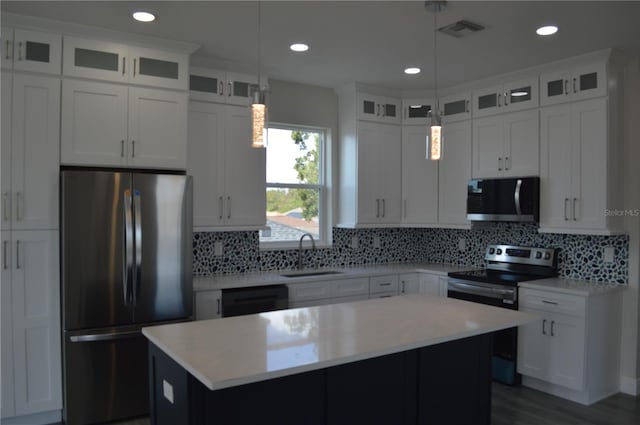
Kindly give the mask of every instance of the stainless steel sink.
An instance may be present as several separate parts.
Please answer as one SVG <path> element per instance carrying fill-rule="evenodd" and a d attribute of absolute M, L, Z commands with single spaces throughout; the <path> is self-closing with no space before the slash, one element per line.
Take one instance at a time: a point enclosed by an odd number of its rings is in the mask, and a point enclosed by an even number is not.
<path fill-rule="evenodd" d="M 316 270 L 312 270 L 308 271 L 301 271 L 281 274 L 282 277 L 286 277 L 290 278 L 299 277 L 316 276 L 329 275 L 341 274 L 341 271 L 329 270 L 322 271 Z"/>

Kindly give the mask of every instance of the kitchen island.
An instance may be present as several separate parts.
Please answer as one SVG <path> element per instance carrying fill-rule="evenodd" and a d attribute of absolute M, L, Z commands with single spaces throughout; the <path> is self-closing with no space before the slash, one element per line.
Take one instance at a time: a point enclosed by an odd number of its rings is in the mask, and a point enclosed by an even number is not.
<path fill-rule="evenodd" d="M 530 314 L 452 299 L 420 295 L 405 296 L 278 311 L 253 315 L 144 328 L 142 333 L 149 339 L 151 416 L 153 424 L 356 424 L 450 424 L 489 425 L 491 405 L 491 332 L 528 323 L 538 319 Z"/>

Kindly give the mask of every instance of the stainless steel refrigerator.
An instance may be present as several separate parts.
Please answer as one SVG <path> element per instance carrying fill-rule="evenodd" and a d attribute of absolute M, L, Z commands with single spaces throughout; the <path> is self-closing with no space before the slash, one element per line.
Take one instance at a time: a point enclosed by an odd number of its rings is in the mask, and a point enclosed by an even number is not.
<path fill-rule="evenodd" d="M 64 413 L 68 425 L 88 424 L 148 414 L 148 386 L 147 343 L 141 332 L 142 326 L 189 320 L 192 316 L 192 178 L 184 175 L 78 170 L 61 170 L 61 256 L 63 325 Z"/>

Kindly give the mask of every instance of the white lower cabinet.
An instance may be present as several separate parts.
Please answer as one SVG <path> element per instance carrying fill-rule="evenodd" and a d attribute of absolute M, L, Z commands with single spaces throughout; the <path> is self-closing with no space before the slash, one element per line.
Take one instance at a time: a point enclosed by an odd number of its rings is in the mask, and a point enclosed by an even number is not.
<path fill-rule="evenodd" d="M 520 287 L 520 310 L 540 316 L 541 320 L 519 328 L 518 341 L 518 372 L 524 376 L 522 384 L 585 404 L 591 404 L 618 391 L 620 303 L 619 291 L 589 296 L 564 294 Z"/>
<path fill-rule="evenodd" d="M 289 284 L 289 307 L 293 308 L 355 301 L 369 298 L 369 278 L 366 277 L 362 278 L 356 278 L 342 279 L 327 281 L 318 281 L 305 283 Z"/>
<path fill-rule="evenodd" d="M 222 290 L 213 290 L 211 291 L 200 291 L 195 293 L 195 320 L 203 320 L 221 318 L 222 316 L 222 306 L 221 304 Z"/>
<path fill-rule="evenodd" d="M 398 275 L 400 287 L 399 291 L 401 295 L 408 294 L 420 293 L 420 281 L 418 273 L 406 273 Z"/>
<path fill-rule="evenodd" d="M 420 293 L 443 297 L 447 297 L 447 277 L 436 274 L 424 273 L 420 273 Z"/>
<path fill-rule="evenodd" d="M 384 276 L 377 276 L 369 278 L 369 286 L 370 294 L 371 298 L 378 298 L 398 295 L 399 291 L 399 278 L 397 274 L 392 275 Z"/>
<path fill-rule="evenodd" d="M 62 409 L 60 325 L 59 252 L 58 231 L 2 231 L 2 396 L 2 417 L 31 414 Z"/>
<path fill-rule="evenodd" d="M 115 166 L 146 168 L 185 169 L 186 165 L 186 153 L 188 94 L 183 92 L 133 87 L 115 84 L 70 80 L 64 80 L 62 90 L 61 163 L 72 165 Z"/>

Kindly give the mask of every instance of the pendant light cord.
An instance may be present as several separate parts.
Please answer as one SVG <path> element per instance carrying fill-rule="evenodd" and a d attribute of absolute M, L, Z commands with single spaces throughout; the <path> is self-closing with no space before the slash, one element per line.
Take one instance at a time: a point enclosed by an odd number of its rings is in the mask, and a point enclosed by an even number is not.
<path fill-rule="evenodd" d="M 434 59 L 434 85 L 436 104 L 436 110 L 435 115 L 439 117 L 439 112 L 438 107 L 439 109 L 438 86 L 438 66 L 437 43 L 437 14 L 439 10 L 439 6 L 436 1 L 434 4 L 434 35 L 433 39 Z"/>
<path fill-rule="evenodd" d="M 258 16 L 257 35 L 258 57 L 258 79 L 257 83 L 258 87 L 258 92 L 262 91 L 261 90 L 260 82 L 261 76 L 261 3 L 262 2 L 258 1 Z"/>

